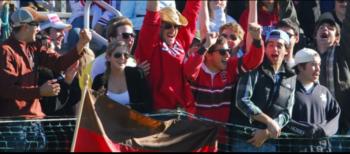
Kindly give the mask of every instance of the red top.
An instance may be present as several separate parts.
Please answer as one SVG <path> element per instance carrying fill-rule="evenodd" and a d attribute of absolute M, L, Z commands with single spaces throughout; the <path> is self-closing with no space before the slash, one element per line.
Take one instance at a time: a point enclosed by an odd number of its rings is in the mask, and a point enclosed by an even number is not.
<path fill-rule="evenodd" d="M 74 49 L 63 56 L 60 56 L 56 51 L 49 51 L 38 43 L 34 43 L 28 44 L 17 40 L 12 36 L 2 44 L 0 48 L 0 99 L 0 116 L 3 117 L 13 116 L 36 117 L 42 117 L 46 115 L 41 110 L 41 105 L 39 101 L 40 95 L 38 83 L 38 72 L 36 71 L 37 65 L 40 65 L 58 71 L 64 70 L 78 60 L 82 55 L 78 55 L 78 52 L 75 47 Z"/>
<path fill-rule="evenodd" d="M 195 102 L 196 110 L 196 114 L 218 121 L 224 122 L 228 122 L 229 115 L 230 111 L 230 105 L 232 100 L 232 96 L 233 88 L 238 79 L 239 74 L 239 66 L 240 68 L 242 72 L 247 72 L 255 69 L 262 63 L 264 55 L 264 46 L 262 41 L 260 41 L 261 47 L 251 46 L 251 52 L 249 52 L 242 57 L 242 63 L 240 67 L 238 61 L 239 59 L 235 56 L 230 58 L 227 64 L 226 70 L 215 73 L 209 70 L 204 63 L 204 55 L 200 55 L 197 53 L 191 54 L 185 64 L 185 77 L 191 81 L 191 88 Z"/>
<path fill-rule="evenodd" d="M 200 0 L 188 1 L 182 14 L 188 19 L 188 25 L 179 29 L 175 44 L 173 48 L 169 48 L 161 39 L 160 34 L 160 16 L 159 12 L 146 11 L 146 14 L 139 35 L 139 39 L 135 53 L 135 57 L 139 63 L 146 60 L 150 63 L 150 72 L 148 79 L 151 88 L 154 101 L 154 110 L 163 109 L 174 109 L 178 106 L 185 108 L 190 112 L 193 112 L 194 106 L 192 97 L 189 85 L 184 78 L 183 71 L 183 61 L 187 50 L 188 50 L 196 31 L 196 20 L 200 7 Z"/>

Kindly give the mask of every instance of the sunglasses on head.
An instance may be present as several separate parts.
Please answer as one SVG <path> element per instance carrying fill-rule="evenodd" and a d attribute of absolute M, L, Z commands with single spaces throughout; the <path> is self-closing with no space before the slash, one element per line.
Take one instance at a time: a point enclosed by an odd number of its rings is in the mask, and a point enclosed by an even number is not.
<path fill-rule="evenodd" d="M 228 36 L 229 35 L 223 34 L 220 35 L 227 39 L 230 39 L 234 41 L 238 39 L 236 35 L 232 34 Z"/>
<path fill-rule="evenodd" d="M 171 29 L 173 26 L 176 30 L 177 29 L 181 27 L 179 25 L 175 25 L 170 23 L 163 23 L 162 25 L 164 29 Z"/>
<path fill-rule="evenodd" d="M 121 33 L 123 39 L 129 39 L 131 36 L 131 38 L 135 38 L 135 34 L 133 33 Z"/>
<path fill-rule="evenodd" d="M 222 56 L 226 56 L 226 55 L 228 52 L 231 56 L 231 50 L 229 49 L 220 49 L 216 50 L 220 52 L 218 53 Z"/>
<path fill-rule="evenodd" d="M 123 54 L 125 58 L 125 59 L 129 58 L 129 54 L 126 52 L 115 52 L 113 55 L 114 58 L 118 58 L 117 59 L 122 57 Z"/>

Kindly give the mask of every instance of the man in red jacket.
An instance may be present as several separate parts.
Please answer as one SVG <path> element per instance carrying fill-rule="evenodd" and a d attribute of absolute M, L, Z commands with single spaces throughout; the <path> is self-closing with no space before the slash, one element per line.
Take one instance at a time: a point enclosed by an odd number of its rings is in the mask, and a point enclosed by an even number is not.
<path fill-rule="evenodd" d="M 147 6 L 147 10 L 142 27 L 139 34 L 139 39 L 135 54 L 137 61 L 140 62 L 148 61 L 150 64 L 150 72 L 148 79 L 154 100 L 154 109 L 159 112 L 177 109 L 177 107 L 185 108 L 188 112 L 193 112 L 194 108 L 194 104 L 189 85 L 184 78 L 183 69 L 184 58 L 195 35 L 196 27 L 196 19 L 199 12 L 200 4 L 200 0 L 192 1 L 194 0 L 188 1 L 182 14 L 178 12 L 175 8 L 170 7 L 166 7 L 160 10 L 158 5 L 159 1 L 149 0 Z"/>

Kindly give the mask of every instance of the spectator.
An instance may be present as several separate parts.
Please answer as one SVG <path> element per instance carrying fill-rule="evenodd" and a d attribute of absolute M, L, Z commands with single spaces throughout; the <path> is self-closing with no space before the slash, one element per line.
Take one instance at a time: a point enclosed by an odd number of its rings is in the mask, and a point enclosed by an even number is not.
<path fill-rule="evenodd" d="M 120 10 L 123 15 L 123 16 L 127 17 L 131 20 L 134 25 L 134 29 L 136 34 L 135 43 L 136 44 L 137 44 L 138 38 L 138 34 L 142 26 L 142 25 L 146 11 L 147 1 L 121 1 L 121 8 Z M 176 8 L 176 5 L 175 0 L 169 0 L 165 1 L 160 1 L 159 3 L 159 7 L 161 8 L 168 7 L 172 7 Z M 133 56 L 136 46 L 134 46 L 131 52 Z"/>
<path fill-rule="evenodd" d="M 126 66 L 127 61 L 129 54 L 129 48 L 127 44 L 123 41 L 112 41 L 109 45 L 106 52 L 106 58 L 107 60 L 106 65 L 107 69 L 104 73 L 97 75 L 93 82 L 92 89 L 99 91 L 105 89 L 105 95 L 111 99 L 121 104 L 128 106 L 137 111 L 143 113 L 148 113 L 152 111 L 152 98 L 149 90 L 148 89 L 146 78 L 143 70 L 137 67 L 132 67 Z"/>
<path fill-rule="evenodd" d="M 299 0 L 297 4 L 296 5 L 296 9 L 299 21 L 300 21 L 300 27 L 303 29 L 304 33 L 308 39 L 313 40 L 313 34 L 315 26 L 315 25 L 321 14 L 320 5 L 318 0 L 311 0 L 307 1 Z"/>
<path fill-rule="evenodd" d="M 283 19 L 276 25 L 276 29 L 279 29 L 287 33 L 290 39 L 290 44 L 288 48 L 287 49 L 287 53 L 288 53 L 285 58 L 285 60 L 288 66 L 290 67 L 294 65 L 294 61 L 293 57 L 295 49 L 294 49 L 296 45 L 299 41 L 299 27 L 289 19 Z"/>
<path fill-rule="evenodd" d="M 107 29 L 107 38 L 109 43 L 113 42 L 114 41 L 123 41 L 127 44 L 129 55 L 134 45 L 135 38 L 135 34 L 133 30 L 133 25 L 131 21 L 128 18 L 124 17 L 119 17 L 112 19 L 109 23 Z M 106 68 L 106 55 L 105 53 L 97 57 L 92 67 L 91 76 L 93 81 L 96 76 L 97 75 L 105 72 Z M 135 67 L 137 65 L 135 60 L 132 56 L 129 56 L 128 60 L 127 61 L 127 66 Z M 144 70 L 146 74 L 148 74 L 149 64 L 145 63 L 142 63 L 138 65 L 138 66 Z"/>
<path fill-rule="evenodd" d="M 39 99 L 44 96 L 57 96 L 60 91 L 60 87 L 56 80 L 50 80 L 38 88 L 38 77 L 37 66 L 45 66 L 51 69 L 58 70 L 65 70 L 82 56 L 84 50 L 83 48 L 91 39 L 91 35 L 88 31 L 84 30 L 81 31 L 81 37 L 75 49 L 68 53 L 62 56 L 55 52 L 52 52 L 41 46 L 41 43 L 36 40 L 36 35 L 38 32 L 38 26 L 41 21 L 47 20 L 47 16 L 41 15 L 34 10 L 28 7 L 23 7 L 12 14 L 11 19 L 13 23 L 13 34 L 5 42 L 1 44 L 0 52 L 2 53 L 0 57 L 0 87 L 7 87 L 0 90 L 0 103 L 1 101 L 0 114 L 1 117 L 15 117 L 36 118 L 40 118 L 44 117 Z M 17 139 L 12 146 L 8 145 L 11 148 L 15 148 L 19 151 L 25 151 L 32 150 L 29 142 L 26 140 L 33 140 L 28 138 L 33 138 L 37 139 L 39 143 L 34 148 L 39 151 L 44 150 L 47 143 L 43 129 L 39 121 L 38 122 L 18 123 L 19 127 L 23 129 L 19 134 L 15 135 L 14 139 Z"/>
<path fill-rule="evenodd" d="M 202 2 L 200 14 L 200 24 L 201 30 L 200 28 L 202 40 L 206 35 L 206 33 L 211 32 L 219 32 L 220 27 L 225 24 L 227 23 L 236 22 L 234 23 L 238 22 L 230 16 L 226 14 L 226 8 L 227 2 L 226 0 L 222 1 L 210 1 L 204 0 Z"/>
<path fill-rule="evenodd" d="M 274 29 L 277 23 L 282 19 L 289 19 L 293 22 L 297 23 L 299 25 L 296 12 L 293 4 L 291 0 L 279 1 L 270 0 L 268 1 L 259 1 L 251 0 L 253 1 L 249 1 L 249 8 L 246 9 L 241 16 L 239 22 L 243 29 L 246 31 L 248 27 L 248 23 L 252 23 L 256 22 L 263 26 L 263 38 L 265 38 L 268 33 L 273 29 Z M 251 44 L 252 39 L 248 36 L 245 40 L 246 40 L 246 44 Z M 249 52 L 249 50 L 245 48 L 244 52 Z"/>
<path fill-rule="evenodd" d="M 190 55 L 188 59 L 185 63 L 184 69 L 186 78 L 190 81 L 192 93 L 194 97 L 196 109 L 196 114 L 211 119 L 222 122 L 228 122 L 230 110 L 230 102 L 232 99 L 232 94 L 233 88 L 238 79 L 239 76 L 258 67 L 262 62 L 264 54 L 263 51 L 263 44 L 261 40 L 261 26 L 251 23 L 250 32 L 254 39 L 254 43 L 250 47 L 252 48 L 252 52 L 250 52 L 241 58 L 232 55 L 226 38 L 220 37 L 216 42 L 217 33 L 208 33 L 205 44 L 195 53 Z M 220 135 L 219 142 L 221 145 L 219 148 L 223 147 L 227 142 L 226 138 L 223 138 L 224 135 Z"/>
<path fill-rule="evenodd" d="M 291 121 L 285 126 L 286 130 L 297 134 L 303 137 L 312 139 L 314 140 L 307 140 L 297 143 L 300 144 L 305 145 L 305 147 L 293 147 L 293 149 L 289 149 L 289 151 L 304 152 L 331 152 L 331 144 L 329 139 L 321 139 L 324 137 L 329 137 L 333 135 L 337 132 L 339 119 L 341 110 L 337 102 L 327 88 L 319 84 L 318 80 L 320 72 L 321 58 L 317 52 L 309 48 L 305 48 L 296 52 L 294 69 L 295 68 L 297 75 L 297 79 L 295 97 L 295 103 L 293 109 L 293 113 Z"/>
<path fill-rule="evenodd" d="M 56 79 L 63 79 L 58 81 L 60 85 L 61 90 L 58 96 L 42 97 L 41 102 L 42 108 L 45 114 L 51 116 L 56 115 L 67 116 L 71 115 L 75 115 L 74 109 L 74 105 L 79 101 L 80 97 L 78 97 L 81 92 L 79 88 L 78 82 L 78 78 L 75 77 L 78 69 L 79 63 L 77 62 L 71 66 L 64 72 L 60 72 L 54 71 L 45 67 L 38 66 L 39 80 L 38 84 L 41 85 L 49 80 Z M 42 22 L 40 25 L 42 41 L 44 46 L 45 44 L 49 50 L 56 51 L 62 54 L 65 51 L 62 51 L 62 44 L 65 32 L 71 28 L 71 25 L 66 23 L 62 22 L 57 14 L 53 13 L 48 15 L 48 21 Z M 73 99 L 69 97 L 74 97 L 75 99 L 73 102 L 68 100 Z"/>
<path fill-rule="evenodd" d="M 319 20 L 321 20 L 323 18 L 330 18 L 335 21 L 336 21 L 336 23 L 340 26 L 342 26 L 342 23 L 345 18 L 346 9 L 346 5 L 347 6 L 349 2 L 346 0 L 335 0 L 334 2 L 334 6 L 335 6 L 333 11 L 323 13 L 320 17 Z"/>
<path fill-rule="evenodd" d="M 1 43 L 9 37 L 11 33 L 11 27 L 10 18 L 11 14 L 15 11 L 15 7 L 11 0 L 7 0 L 5 1 L 0 1 L 0 37 L 0 43 Z"/>
<path fill-rule="evenodd" d="M 263 143 L 270 138 L 277 138 L 280 134 L 282 129 L 288 122 L 291 116 L 291 113 L 294 102 L 294 93 L 296 78 L 292 70 L 290 70 L 284 62 L 284 58 L 287 53 L 286 49 L 290 43 L 288 34 L 280 30 L 272 30 L 266 38 L 265 46 L 265 53 L 266 57 L 263 63 L 259 68 L 240 77 L 237 85 L 236 102 L 236 107 L 242 112 L 233 114 L 234 115 L 231 119 L 234 124 L 237 124 L 257 128 L 251 135 L 251 138 L 247 141 L 240 137 L 238 133 L 233 133 L 233 137 L 236 139 L 232 147 L 232 151 L 243 151 L 247 152 L 262 151 L 276 151 L 275 145 L 268 143 Z"/>
<path fill-rule="evenodd" d="M 350 5 L 348 5 L 347 8 L 346 16 L 343 22 L 343 27 L 340 32 L 340 27 L 334 20 L 326 18 L 319 20 L 316 25 L 315 30 L 314 36 L 316 44 L 316 49 L 320 54 L 322 62 L 321 65 L 320 84 L 328 88 L 332 94 L 336 99 L 339 103 L 340 107 L 344 110 L 350 108 L 349 104 L 350 100 L 350 62 L 350 49 L 349 45 L 350 39 L 350 29 L 347 27 L 350 27 Z M 339 134 L 347 134 L 350 127 L 350 114 L 347 112 L 342 112 L 340 119 Z"/>
<path fill-rule="evenodd" d="M 139 42 L 135 52 L 136 60 L 139 62 L 149 61 L 150 65 L 150 73 L 148 77 L 148 81 L 150 86 L 154 101 L 154 109 L 158 112 L 173 110 L 179 107 L 186 109 L 189 112 L 194 112 L 194 104 L 189 86 L 189 84 L 183 79 L 183 60 L 188 50 L 195 35 L 196 29 L 196 19 L 198 15 L 200 7 L 200 1 L 187 1 L 186 6 L 182 14 L 178 12 L 175 8 L 170 7 L 166 7 L 161 10 L 159 8 L 159 1 L 153 1 L 149 0 L 147 6 L 147 10 L 143 25 L 140 31 Z"/>

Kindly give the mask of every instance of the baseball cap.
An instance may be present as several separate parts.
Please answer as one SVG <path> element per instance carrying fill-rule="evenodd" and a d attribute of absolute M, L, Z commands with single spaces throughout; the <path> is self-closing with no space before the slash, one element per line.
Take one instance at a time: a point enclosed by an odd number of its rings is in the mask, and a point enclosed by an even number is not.
<path fill-rule="evenodd" d="M 327 23 L 335 27 L 336 27 L 337 30 L 340 34 L 340 27 L 338 23 L 337 24 L 335 20 L 332 16 L 326 14 L 322 16 L 318 19 L 318 20 L 315 25 L 314 33 L 315 35 L 317 31 L 322 24 Z"/>
<path fill-rule="evenodd" d="M 69 24 L 67 24 L 61 21 L 59 17 L 56 13 L 52 13 L 47 15 L 48 19 L 47 21 L 40 23 L 40 29 L 42 30 L 52 27 L 52 28 L 61 29 L 67 29 L 67 30 L 72 28 L 73 27 Z"/>
<path fill-rule="evenodd" d="M 294 61 L 295 61 L 293 65 L 291 66 L 294 67 L 298 65 L 298 64 L 305 63 L 309 62 L 314 61 L 315 56 L 319 56 L 319 55 L 315 50 L 308 48 L 304 48 L 300 50 L 299 50 L 294 57 Z"/>
<path fill-rule="evenodd" d="M 265 40 L 265 42 L 269 42 L 268 41 L 281 39 L 284 40 L 286 45 L 289 45 L 290 41 L 289 37 L 287 33 L 281 30 L 277 30 L 275 29 L 273 30 L 269 33 L 268 34 Z"/>
<path fill-rule="evenodd" d="M 16 27 L 21 26 L 23 23 L 38 22 L 38 23 L 44 21 L 48 20 L 48 17 L 44 15 L 40 14 L 36 11 L 33 9 L 29 7 L 21 7 L 21 8 L 15 11 L 11 16 L 11 20 L 13 23 L 13 25 L 11 26 Z"/>

